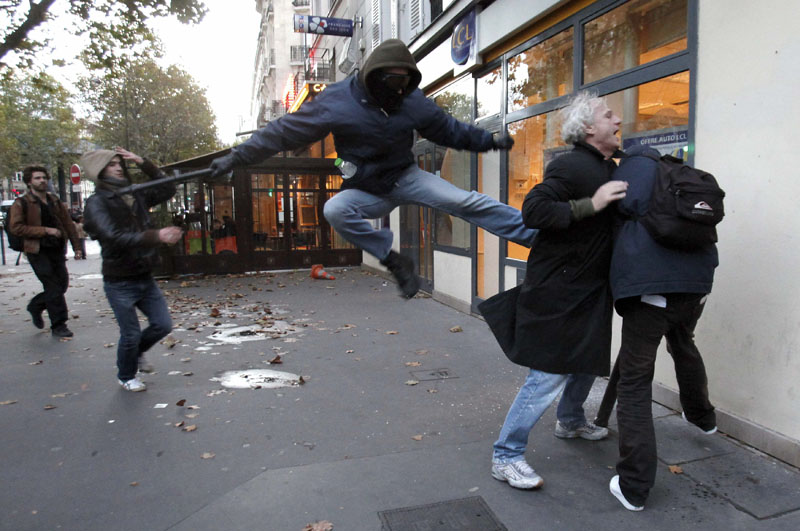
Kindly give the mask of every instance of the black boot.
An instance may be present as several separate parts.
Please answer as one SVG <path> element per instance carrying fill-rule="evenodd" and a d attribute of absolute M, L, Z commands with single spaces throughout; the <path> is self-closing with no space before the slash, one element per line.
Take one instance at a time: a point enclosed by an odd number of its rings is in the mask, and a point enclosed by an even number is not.
<path fill-rule="evenodd" d="M 401 255 L 394 251 L 390 251 L 389 255 L 383 260 L 380 263 L 389 269 L 397 281 L 402 296 L 408 299 L 413 298 L 419 289 L 419 280 L 414 271 L 414 262 L 409 258 Z"/>
<path fill-rule="evenodd" d="M 26 310 L 30 313 L 32 322 L 35 327 L 39 329 L 43 329 L 44 325 L 44 321 L 42 316 L 43 310 L 36 310 L 32 309 L 30 305 L 28 305 Z"/>

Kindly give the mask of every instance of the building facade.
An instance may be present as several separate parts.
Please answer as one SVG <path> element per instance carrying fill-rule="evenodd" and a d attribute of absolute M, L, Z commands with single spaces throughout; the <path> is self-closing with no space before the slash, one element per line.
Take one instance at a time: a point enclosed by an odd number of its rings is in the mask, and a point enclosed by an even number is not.
<path fill-rule="evenodd" d="M 310 50 L 328 50 L 336 65 L 330 81 L 342 80 L 383 40 L 397 36 L 409 44 L 423 74 L 421 88 L 444 109 L 463 120 L 492 131 L 508 130 L 517 142 L 509 153 L 473 154 L 449 150 L 420 139 L 416 146 L 417 164 L 465 189 L 476 189 L 518 208 L 528 190 L 540 181 L 547 163 L 567 148 L 559 137 L 558 111 L 578 90 L 592 90 L 605 97 L 622 120 L 622 147 L 643 143 L 679 156 L 715 175 L 727 194 L 727 216 L 719 228 L 720 263 L 713 292 L 697 332 L 697 343 L 707 362 L 712 399 L 718 408 L 720 430 L 792 464 L 800 466 L 800 428 L 795 410 L 800 400 L 800 308 L 794 278 L 800 262 L 790 202 L 800 190 L 797 172 L 789 157 L 789 116 L 800 116 L 800 104 L 789 93 L 800 80 L 799 39 L 791 26 L 800 18 L 800 4 L 792 0 L 776 0 L 754 17 L 751 4 L 742 0 L 429 0 L 311 0 L 310 14 L 356 20 L 354 37 L 317 36 L 305 41 Z M 474 311 L 479 302 L 522 281 L 528 251 L 444 214 L 417 207 L 403 207 L 384 220 L 396 231 L 395 249 L 413 257 L 427 289 L 437 299 L 465 311 Z M 679 407 L 671 358 L 663 352 L 658 361 L 654 397 L 668 406 Z M 452 44 L 472 41 L 474 57 L 461 66 L 453 61 Z M 364 255 L 365 265 L 379 267 L 372 257 Z M 615 323 L 615 350 L 618 346 L 619 321 Z M 465 33 L 462 20 L 475 17 Z"/>

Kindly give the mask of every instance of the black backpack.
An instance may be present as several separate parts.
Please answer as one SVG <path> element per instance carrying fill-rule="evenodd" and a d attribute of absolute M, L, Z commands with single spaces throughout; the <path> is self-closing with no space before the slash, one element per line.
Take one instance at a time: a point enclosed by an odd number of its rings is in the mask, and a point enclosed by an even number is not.
<path fill-rule="evenodd" d="M 10 212 L 9 210 L 4 223 L 4 229 L 8 241 L 8 245 L 10 249 L 21 252 L 24 251 L 24 238 L 13 234 L 10 231 Z M 21 203 L 24 218 L 27 216 L 26 200 L 22 199 L 18 199 Z"/>
<path fill-rule="evenodd" d="M 650 156 L 658 162 L 658 169 L 648 210 L 639 220 L 654 240 L 663 246 L 686 250 L 694 250 L 717 242 L 716 226 L 724 216 L 723 200 L 725 193 L 718 185 L 716 180 L 711 174 L 687 165 L 681 159 L 668 155 L 659 157 Z"/>

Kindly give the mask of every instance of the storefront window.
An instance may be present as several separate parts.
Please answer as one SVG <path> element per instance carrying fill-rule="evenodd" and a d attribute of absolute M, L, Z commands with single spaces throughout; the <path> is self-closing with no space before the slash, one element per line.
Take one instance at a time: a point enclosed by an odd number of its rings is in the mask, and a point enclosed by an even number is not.
<path fill-rule="evenodd" d="M 566 94 L 572 91 L 573 81 L 572 77 L 573 55 L 573 32 L 572 27 L 510 58 L 508 62 L 508 112 L 525 108 Z"/>
<path fill-rule="evenodd" d="M 459 188 L 466 190 L 470 190 L 470 152 L 451 149 L 435 148 L 435 159 L 429 162 L 426 168 Z M 473 93 L 474 79 L 468 76 L 456 81 L 432 96 L 433 101 L 446 112 L 460 121 L 471 123 L 474 98 Z M 469 249 L 470 239 L 469 223 L 461 219 L 437 210 L 435 214 L 434 238 L 437 244 L 465 249 Z"/>
<path fill-rule="evenodd" d="M 632 0 L 619 7 L 591 21 L 584 26 L 584 51 L 583 82 L 589 83 L 672 54 L 687 49 L 687 0 Z"/>
<path fill-rule="evenodd" d="M 520 210 L 525 197 L 531 188 L 542 181 L 547 164 L 559 155 L 569 150 L 561 139 L 560 132 L 561 120 L 558 112 L 554 111 L 509 124 L 509 132 L 516 141 L 509 154 L 508 204 Z M 526 260 L 530 249 L 509 241 L 508 246 L 508 257 L 520 260 Z"/>
<path fill-rule="evenodd" d="M 656 149 L 662 154 L 667 154 L 686 159 L 688 152 L 689 95 L 690 73 L 687 71 L 624 90 L 607 96 L 608 105 L 623 119 L 621 131 L 623 150 L 638 145 L 647 145 Z"/>
<path fill-rule="evenodd" d="M 476 119 L 480 119 L 484 117 L 495 115 L 501 113 L 502 89 L 502 75 L 501 66 L 485 74 L 477 79 L 476 93 L 477 95 L 477 110 Z"/>
<path fill-rule="evenodd" d="M 284 225 L 283 186 L 283 176 L 271 174 L 252 174 L 251 179 L 251 197 L 253 226 L 252 230 L 253 246 L 255 251 L 283 250 Z"/>

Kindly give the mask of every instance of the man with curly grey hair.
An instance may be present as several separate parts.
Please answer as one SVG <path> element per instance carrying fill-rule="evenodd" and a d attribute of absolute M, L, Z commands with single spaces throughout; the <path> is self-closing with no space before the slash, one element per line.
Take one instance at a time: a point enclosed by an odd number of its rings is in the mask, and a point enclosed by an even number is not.
<path fill-rule="evenodd" d="M 598 440 L 607 436 L 608 431 L 586 420 L 583 407 L 596 375 L 608 375 L 610 363 L 612 308 L 608 277 L 612 243 L 612 213 L 605 207 L 625 196 L 627 182 L 610 181 L 619 144 L 618 133 L 621 121 L 602 99 L 588 93 L 579 93 L 563 111 L 562 137 L 573 149 L 550 163 L 545 171 L 544 180 L 529 192 L 523 203 L 522 213 L 525 226 L 540 229 L 528 258 L 525 280 L 520 286 L 487 300 L 479 307 L 510 360 L 531 370 L 511 407 L 493 449 L 492 476 L 517 488 L 539 488 L 544 481 L 527 463 L 524 456 L 530 431 L 559 393 L 564 390 L 557 409 L 556 437 Z M 509 308 L 514 308 L 516 315 L 508 316 Z"/>

